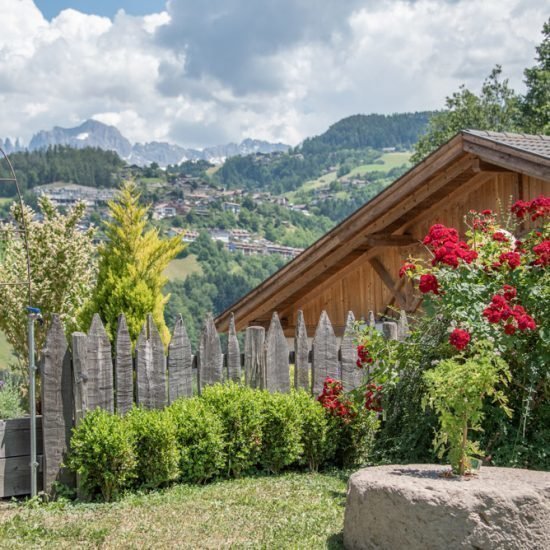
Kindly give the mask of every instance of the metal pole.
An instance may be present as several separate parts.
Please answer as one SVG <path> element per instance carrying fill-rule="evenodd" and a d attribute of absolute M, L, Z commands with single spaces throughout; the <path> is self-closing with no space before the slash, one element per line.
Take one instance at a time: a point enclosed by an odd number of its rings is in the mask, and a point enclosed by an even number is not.
<path fill-rule="evenodd" d="M 36 308 L 28 307 L 28 337 L 29 359 L 29 397 L 30 419 L 30 453 L 31 489 L 31 497 L 37 496 L 37 466 L 38 468 L 36 445 L 36 373 L 34 341 L 34 327 L 35 319 L 39 318 L 41 312 Z"/>

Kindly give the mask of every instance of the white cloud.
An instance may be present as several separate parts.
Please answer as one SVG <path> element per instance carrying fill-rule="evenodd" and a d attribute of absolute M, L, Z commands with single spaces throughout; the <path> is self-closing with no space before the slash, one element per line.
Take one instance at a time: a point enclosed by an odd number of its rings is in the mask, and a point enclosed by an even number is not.
<path fill-rule="evenodd" d="M 254 11 L 238 0 L 170 0 L 165 12 L 138 18 L 119 11 L 112 20 L 67 9 L 48 23 L 31 0 L 0 0 L 0 135 L 29 139 L 34 132 L 57 125 L 70 127 L 90 117 L 115 125 L 132 141 L 167 140 L 194 147 L 253 137 L 296 143 L 308 135 L 320 132 L 338 119 L 357 112 L 389 112 L 440 108 L 445 98 L 463 83 L 476 90 L 495 64 L 500 64 L 516 89 L 521 87 L 523 67 L 533 65 L 534 47 L 541 39 L 540 31 L 547 14 L 546 0 L 419 1 L 323 0 L 323 4 L 300 0 L 284 0 L 284 6 L 270 0 L 254 1 Z"/>

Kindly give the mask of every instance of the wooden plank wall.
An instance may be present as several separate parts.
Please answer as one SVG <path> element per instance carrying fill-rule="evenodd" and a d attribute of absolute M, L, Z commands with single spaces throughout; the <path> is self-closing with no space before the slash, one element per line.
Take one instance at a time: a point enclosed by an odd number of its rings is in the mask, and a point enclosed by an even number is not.
<path fill-rule="evenodd" d="M 30 418 L 18 418 L 20 419 L 0 420 L 0 498 L 30 494 Z M 39 465 L 38 472 L 38 489 L 42 489 L 42 416 L 37 416 L 37 456 Z"/>
<path fill-rule="evenodd" d="M 409 234 L 418 240 L 419 244 L 401 247 L 381 247 L 368 251 L 364 255 L 301 298 L 291 306 L 281 312 L 281 316 L 289 320 L 285 328 L 285 334 L 290 337 L 296 329 L 294 321 L 297 317 L 297 311 L 302 310 L 308 330 L 314 330 L 321 311 L 325 310 L 331 319 L 336 335 L 341 336 L 345 331 L 347 312 L 352 310 L 359 319 L 366 319 L 369 310 L 373 309 L 378 315 L 386 313 L 388 304 L 392 304 L 393 294 L 370 263 L 373 258 L 377 258 L 385 269 L 393 278 L 395 284 L 399 284 L 398 273 L 400 267 L 409 256 L 418 257 L 423 256 L 423 248 L 420 243 L 433 223 L 438 223 L 459 228 L 463 234 L 466 229 L 463 215 L 472 209 L 479 211 L 489 209 L 499 212 L 502 207 L 505 211 L 511 203 L 518 199 L 531 200 L 543 194 L 550 195 L 550 182 L 516 173 L 500 173 L 491 175 L 481 174 L 478 179 L 474 179 L 416 218 L 410 220 L 396 232 Z M 414 299 L 411 283 L 403 280 L 401 291 L 408 298 L 407 311 L 414 311 L 418 304 Z"/>

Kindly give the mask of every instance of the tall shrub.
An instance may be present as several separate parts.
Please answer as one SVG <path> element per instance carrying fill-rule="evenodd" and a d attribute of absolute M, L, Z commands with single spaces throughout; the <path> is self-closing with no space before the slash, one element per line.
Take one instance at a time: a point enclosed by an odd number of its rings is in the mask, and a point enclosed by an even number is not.
<path fill-rule="evenodd" d="M 59 212 L 48 198 L 41 196 L 38 200 L 39 209 L 38 213 L 26 206 L 21 210 L 18 204 L 11 207 L 11 214 L 15 222 L 0 225 L 0 241 L 4 245 L 0 261 L 0 308 L 0 328 L 13 348 L 21 369 L 26 365 L 28 354 L 27 325 L 25 309 L 29 304 L 26 286 L 15 284 L 28 280 L 25 249 L 19 230 L 24 219 L 28 230 L 28 239 L 32 285 L 32 305 L 42 310 L 44 324 L 35 326 L 35 349 L 42 350 L 53 312 L 58 313 L 67 330 L 75 328 L 79 312 L 90 296 L 95 274 L 93 230 L 81 231 L 78 227 L 85 213 L 85 204 L 79 203 L 66 214 Z"/>
<path fill-rule="evenodd" d="M 136 340 L 147 314 L 151 312 L 164 342 L 168 343 L 169 335 L 164 319 L 164 307 L 170 296 L 161 294 L 163 287 L 167 280 L 162 274 L 168 264 L 183 248 L 181 238 L 177 236 L 170 239 L 161 238 L 157 228 L 148 228 L 148 208 L 139 204 L 140 196 L 134 184 L 127 181 L 122 188 L 116 201 L 109 202 L 110 221 L 104 222 L 106 241 L 99 249 L 99 273 L 96 287 L 82 317 L 82 325 L 87 328 L 94 313 L 99 313 L 111 338 L 115 337 L 118 315 L 125 313 L 131 338 Z"/>

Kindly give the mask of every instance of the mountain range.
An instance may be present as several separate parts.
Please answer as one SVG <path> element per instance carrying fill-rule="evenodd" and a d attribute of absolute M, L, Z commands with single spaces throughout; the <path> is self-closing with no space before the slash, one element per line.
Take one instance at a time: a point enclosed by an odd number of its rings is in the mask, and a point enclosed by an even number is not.
<path fill-rule="evenodd" d="M 56 127 L 48 131 L 43 130 L 33 135 L 27 149 L 31 151 L 43 149 L 57 145 L 63 145 L 75 148 L 95 147 L 105 150 L 112 150 L 129 163 L 144 166 L 155 163 L 162 167 L 172 164 L 179 164 L 187 160 L 206 160 L 215 164 L 223 163 L 226 158 L 238 155 L 246 155 L 254 153 L 286 152 L 290 146 L 280 143 L 271 143 L 263 140 L 247 139 L 238 144 L 232 143 L 200 149 L 187 148 L 165 142 L 131 143 L 116 127 L 94 120 L 88 120 L 78 126 L 73 128 Z M 0 145 L 8 153 L 26 149 L 19 142 L 13 143 L 7 138 L 3 143 L 0 138 Z"/>

